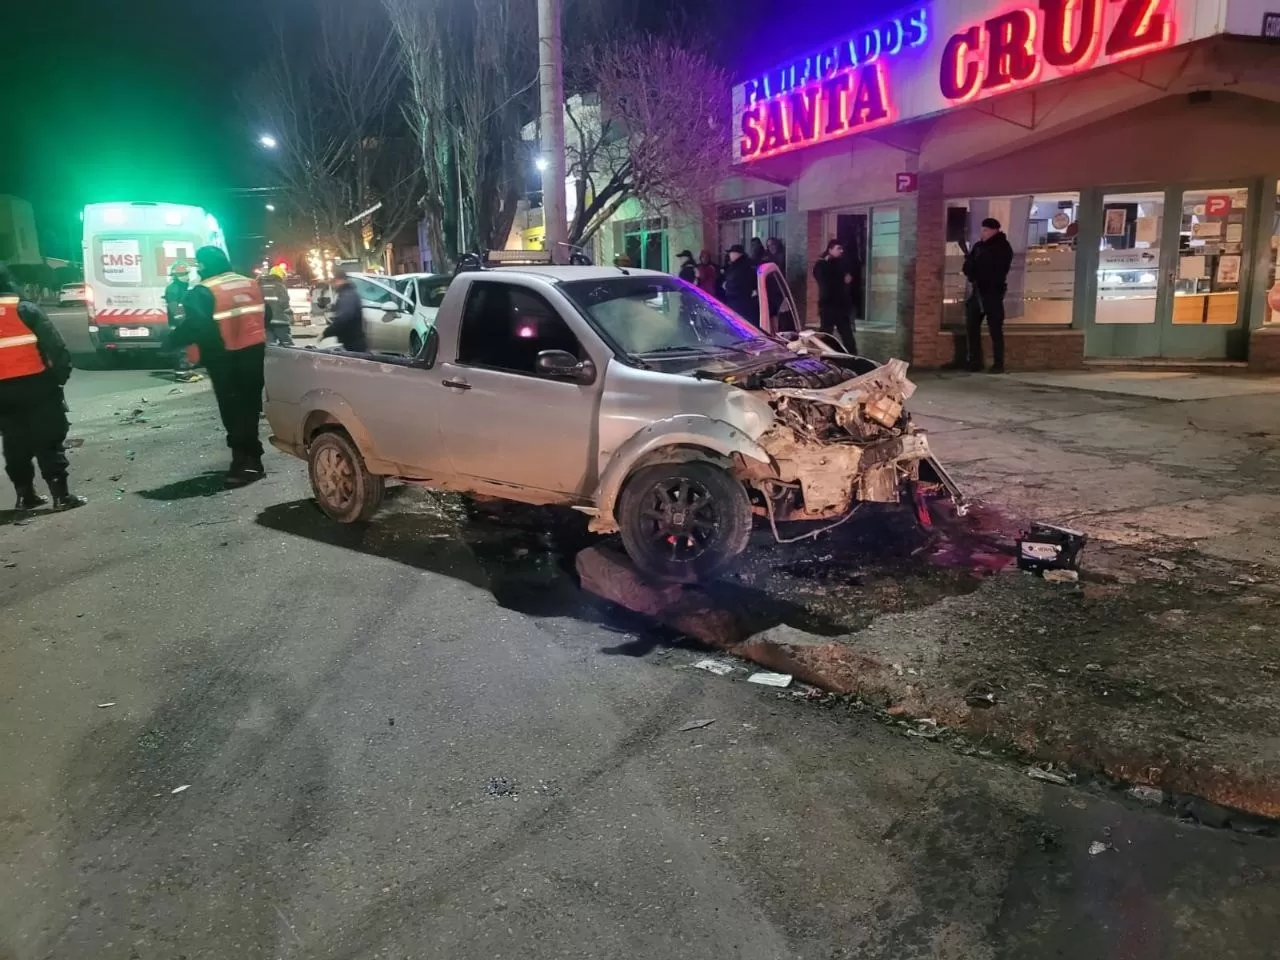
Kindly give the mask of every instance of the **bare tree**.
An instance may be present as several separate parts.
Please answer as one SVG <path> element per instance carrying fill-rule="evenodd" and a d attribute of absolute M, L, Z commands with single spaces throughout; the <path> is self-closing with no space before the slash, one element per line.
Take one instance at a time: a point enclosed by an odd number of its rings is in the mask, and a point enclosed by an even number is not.
<path fill-rule="evenodd" d="M 628 200 L 634 198 L 649 212 L 656 214 L 701 210 L 729 169 L 729 77 L 702 54 L 658 34 L 587 50 L 574 77 L 577 88 L 592 92 L 571 98 L 566 106 L 569 134 L 566 147 L 570 177 L 576 181 L 576 210 L 569 234 L 570 242 L 581 246 Z"/>
<path fill-rule="evenodd" d="M 288 212 L 304 224 L 309 220 L 316 243 L 334 248 L 344 258 L 372 260 L 381 246 L 417 217 L 420 188 L 419 166 L 399 110 L 404 80 L 397 43 L 382 20 L 359 5 L 337 0 L 318 0 L 314 39 L 277 29 L 277 53 L 257 77 L 246 99 L 262 128 L 271 131 L 276 141 L 274 170 Z M 363 218 L 357 215 L 379 204 L 377 211 Z"/>
<path fill-rule="evenodd" d="M 408 86 L 405 116 L 416 141 L 431 243 L 437 259 L 442 262 L 470 249 L 504 247 L 523 190 L 527 151 L 520 140 L 520 128 L 532 108 L 536 74 L 536 40 L 532 3 L 514 4 L 497 0 L 383 0 L 399 43 Z"/>

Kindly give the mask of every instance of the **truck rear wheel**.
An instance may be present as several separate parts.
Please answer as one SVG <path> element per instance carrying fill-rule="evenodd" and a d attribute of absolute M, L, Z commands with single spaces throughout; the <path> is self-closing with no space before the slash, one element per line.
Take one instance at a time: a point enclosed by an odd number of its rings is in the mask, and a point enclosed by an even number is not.
<path fill-rule="evenodd" d="M 315 498 L 321 510 L 333 520 L 343 523 L 367 522 L 381 505 L 385 490 L 384 478 L 370 473 L 357 447 L 344 432 L 326 431 L 313 439 L 308 448 L 309 477 Z"/>
<path fill-rule="evenodd" d="M 752 526 L 752 512 L 745 487 L 725 470 L 707 462 L 693 461 L 657 464 L 637 471 L 628 481 L 619 500 L 617 517 L 625 550 L 641 571 L 657 578 L 685 583 L 713 579 L 727 571 L 747 546 Z"/>

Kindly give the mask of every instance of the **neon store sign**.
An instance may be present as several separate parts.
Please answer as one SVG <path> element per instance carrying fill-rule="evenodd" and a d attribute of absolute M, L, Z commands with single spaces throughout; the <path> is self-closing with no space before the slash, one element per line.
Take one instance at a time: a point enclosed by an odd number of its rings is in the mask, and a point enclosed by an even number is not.
<path fill-rule="evenodd" d="M 1038 0 L 1038 5 L 1017 7 L 951 35 L 943 48 L 939 76 L 939 88 L 946 101 L 955 104 L 1037 82 L 1046 65 L 1063 74 L 1090 69 L 1101 59 L 1113 62 L 1173 45 L 1176 31 L 1170 0 Z"/>
<path fill-rule="evenodd" d="M 896 115 L 888 87 L 887 64 L 899 53 L 922 46 L 927 41 L 929 25 L 926 8 L 917 8 L 868 28 L 816 54 L 792 62 L 744 83 L 743 103 L 738 117 L 740 157 L 744 163 L 870 129 L 895 121 Z"/>

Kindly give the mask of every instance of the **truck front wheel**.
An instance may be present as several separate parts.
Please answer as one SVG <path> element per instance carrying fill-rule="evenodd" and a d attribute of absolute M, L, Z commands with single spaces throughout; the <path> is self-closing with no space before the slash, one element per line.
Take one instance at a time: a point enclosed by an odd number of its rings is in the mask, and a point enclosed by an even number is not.
<path fill-rule="evenodd" d="M 712 579 L 727 571 L 747 546 L 752 526 L 752 512 L 745 487 L 725 470 L 707 462 L 693 461 L 658 464 L 640 469 L 628 481 L 619 500 L 617 517 L 625 550 L 642 572 L 658 578 L 686 583 Z"/>
<path fill-rule="evenodd" d="M 314 495 L 321 510 L 332 519 L 342 523 L 364 522 L 370 520 L 382 502 L 385 489 L 384 478 L 369 472 L 358 449 L 345 433 L 328 430 L 314 438 L 308 448 L 309 475 Z"/>

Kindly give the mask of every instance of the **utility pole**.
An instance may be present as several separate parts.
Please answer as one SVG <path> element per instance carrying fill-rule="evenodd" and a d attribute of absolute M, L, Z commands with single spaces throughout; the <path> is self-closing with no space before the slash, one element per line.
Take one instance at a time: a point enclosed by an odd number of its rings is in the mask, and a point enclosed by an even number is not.
<path fill-rule="evenodd" d="M 546 161 L 543 173 L 543 209 L 546 247 L 555 263 L 568 262 L 568 250 L 566 246 L 567 223 L 563 77 L 561 31 L 561 0 L 538 0 L 539 76 L 541 115 L 541 157 Z"/>

